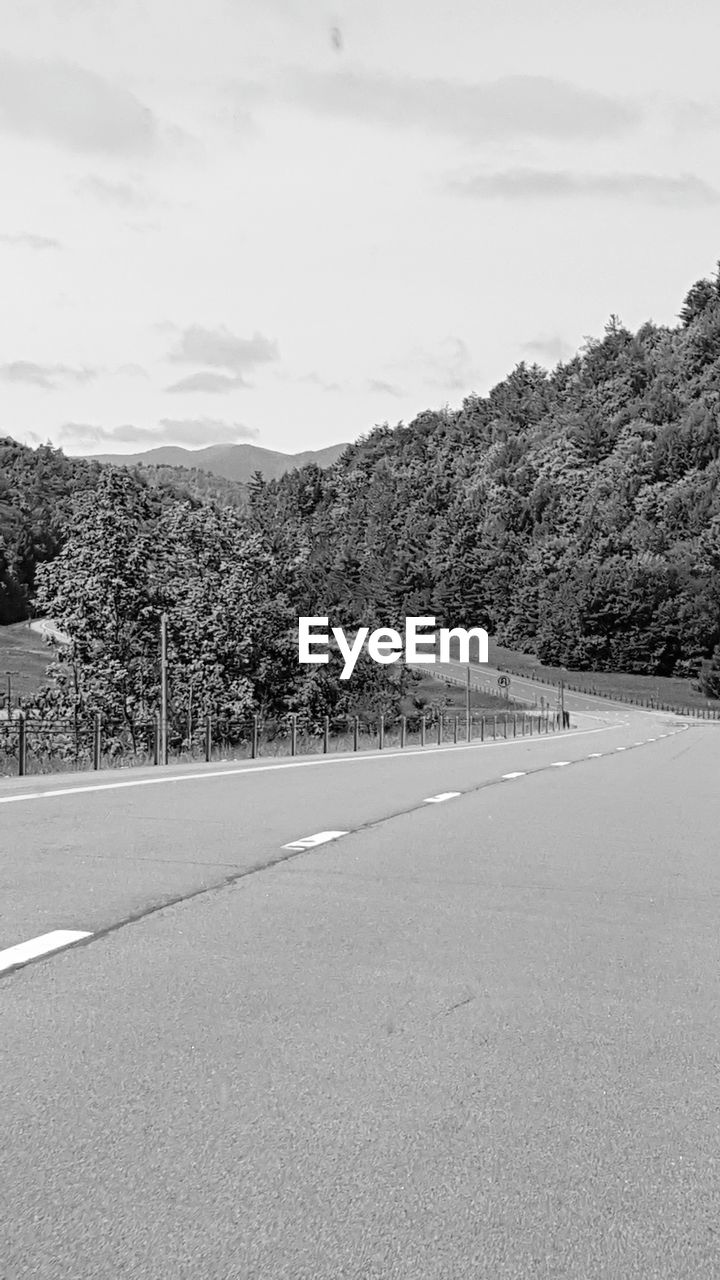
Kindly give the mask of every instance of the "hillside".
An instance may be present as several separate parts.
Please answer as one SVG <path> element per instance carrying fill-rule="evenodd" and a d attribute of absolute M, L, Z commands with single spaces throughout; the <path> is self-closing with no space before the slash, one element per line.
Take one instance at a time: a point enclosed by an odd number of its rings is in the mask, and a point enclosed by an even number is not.
<path fill-rule="evenodd" d="M 350 447 L 331 470 L 293 473 L 251 491 L 250 519 L 286 546 L 310 546 L 304 598 L 309 613 L 331 613 L 344 624 L 402 625 L 404 616 L 434 614 L 443 625 L 486 625 L 502 645 L 535 653 L 545 663 L 577 668 L 681 676 L 696 674 L 720 641 L 720 270 L 713 279 L 699 280 L 687 294 L 675 328 L 646 323 L 634 334 L 612 316 L 601 339 L 589 340 L 574 358 L 551 371 L 522 363 L 486 396 L 467 397 L 458 411 L 426 412 L 407 425 L 379 427 Z"/>
<path fill-rule="evenodd" d="M 266 479 L 274 479 L 293 469 L 313 464 L 323 469 L 334 463 L 348 446 L 343 443 L 315 451 L 307 451 L 290 455 L 249 444 L 242 444 L 217 445 L 195 450 L 172 446 L 165 446 L 134 454 L 122 455 L 95 455 L 92 460 L 122 466 L 142 465 L 146 466 L 183 467 L 208 472 L 230 480 L 246 483 L 259 470 Z"/>

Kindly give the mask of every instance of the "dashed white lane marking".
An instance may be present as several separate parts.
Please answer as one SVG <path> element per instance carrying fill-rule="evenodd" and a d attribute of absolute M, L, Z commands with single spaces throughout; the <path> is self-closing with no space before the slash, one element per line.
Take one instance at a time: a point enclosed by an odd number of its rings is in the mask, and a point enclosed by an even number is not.
<path fill-rule="evenodd" d="M 502 779 L 513 779 L 519 777 L 526 776 L 526 771 L 519 771 L 517 772 L 512 772 L 502 775 Z"/>
<path fill-rule="evenodd" d="M 587 757 L 590 758 L 601 758 L 603 753 L 595 752 L 597 753 L 592 753 Z"/>
<path fill-rule="evenodd" d="M 88 931 L 56 930 L 25 942 L 0 951 L 0 972 L 26 963 L 33 959 L 67 946 L 81 939 L 92 936 Z"/>
<path fill-rule="evenodd" d="M 616 751 L 623 751 L 627 748 L 624 746 L 618 746 L 617 748 L 616 746 Z"/>
<path fill-rule="evenodd" d="M 288 843 L 282 846 L 284 849 L 297 850 L 309 849 L 321 844 L 331 841 L 348 834 L 348 831 L 324 831 Z"/>
<path fill-rule="evenodd" d="M 425 799 L 424 803 L 440 803 L 459 796 L 461 792 L 445 792 Z"/>
<path fill-rule="evenodd" d="M 235 768 L 207 769 L 203 771 L 130 779 L 119 781 L 78 785 L 6 795 L 0 794 L 0 805 L 97 792 L 111 791 L 130 788 L 174 784 L 217 778 L 264 773 L 271 771 L 303 768 L 328 767 L 378 760 L 382 761 L 408 759 L 442 753 L 511 748 L 519 744 L 513 739 L 494 743 L 480 742 L 424 748 L 408 748 L 378 752 L 361 752 L 326 758 L 322 756 L 260 765 L 250 764 Z M 612 731 L 617 725 L 611 724 L 592 729 L 575 730 L 553 734 L 550 739 L 544 735 L 527 739 L 527 745 Z"/>
<path fill-rule="evenodd" d="M 563 767 L 571 763 L 568 761 L 557 761 L 552 763 L 551 767 Z"/>
<path fill-rule="evenodd" d="M 636 747 L 643 745 L 644 745 L 644 742 L 640 741 L 633 743 L 632 745 Z"/>

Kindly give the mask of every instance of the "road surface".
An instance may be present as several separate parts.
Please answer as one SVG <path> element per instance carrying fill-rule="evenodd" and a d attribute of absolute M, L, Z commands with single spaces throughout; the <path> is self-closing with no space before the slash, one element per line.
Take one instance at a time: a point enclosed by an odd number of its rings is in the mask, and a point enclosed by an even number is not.
<path fill-rule="evenodd" d="M 715 727 L 568 696 L 577 730 L 543 739 L 335 758 L 125 772 L 116 777 L 17 780 L 0 785 L 0 954 L 54 930 L 85 934 L 76 944 L 1 973 L 3 1095 L 0 1276 L 4 1279 L 297 1280 L 568 1277 L 713 1277 L 720 1274 L 717 1093 L 720 956 L 718 853 L 720 738 Z M 333 837 L 305 850 L 297 842 L 324 833 Z"/>

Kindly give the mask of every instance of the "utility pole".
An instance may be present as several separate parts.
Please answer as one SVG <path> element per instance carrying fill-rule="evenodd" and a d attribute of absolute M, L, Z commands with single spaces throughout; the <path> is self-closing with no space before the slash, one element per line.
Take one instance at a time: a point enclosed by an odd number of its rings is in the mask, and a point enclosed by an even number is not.
<path fill-rule="evenodd" d="M 167 616 L 164 612 L 161 617 L 160 648 L 161 680 L 160 744 L 160 758 L 163 765 L 167 764 L 167 665 Z"/>
<path fill-rule="evenodd" d="M 471 675 L 471 670 L 470 665 L 468 663 L 466 677 L 466 741 L 470 743 L 471 737 L 470 713 Z"/>
<path fill-rule="evenodd" d="M 20 673 L 14 670 L 6 670 L 5 675 L 6 675 L 7 683 L 6 707 L 8 714 L 8 720 L 11 716 L 11 701 L 12 693 L 11 680 L 14 675 L 19 677 Z"/>

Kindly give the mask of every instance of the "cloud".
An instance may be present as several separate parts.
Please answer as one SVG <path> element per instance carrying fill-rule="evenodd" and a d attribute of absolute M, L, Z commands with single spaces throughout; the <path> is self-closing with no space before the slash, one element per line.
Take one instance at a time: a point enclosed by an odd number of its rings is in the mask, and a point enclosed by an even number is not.
<path fill-rule="evenodd" d="M 460 337 L 450 336 L 441 341 L 433 351 L 415 347 L 406 360 L 395 362 L 387 367 L 395 369 L 412 370 L 415 375 L 420 370 L 425 385 L 454 390 L 467 390 L 479 377 L 479 371 L 475 368 L 468 345 Z"/>
<path fill-rule="evenodd" d="M 170 362 L 203 365 L 229 371 L 242 379 L 245 374 L 252 371 L 259 365 L 276 361 L 278 357 L 277 345 L 256 331 L 251 339 L 239 338 L 223 325 L 215 330 L 196 325 L 184 329 L 175 347 L 168 355 Z"/>
<path fill-rule="evenodd" d="M 720 202 L 720 193 L 700 178 L 689 174 L 673 177 L 632 172 L 596 174 L 538 170 L 518 168 L 501 172 L 478 175 L 463 179 L 448 179 L 445 186 L 459 194 L 481 199 L 528 200 L 584 197 L 644 201 L 658 205 L 693 206 L 710 206 Z"/>
<path fill-rule="evenodd" d="M 22 59 L 3 51 L 0 55 L 0 129 L 25 138 L 48 141 L 75 151 L 119 155 L 150 154 L 157 150 L 161 140 L 160 125 L 153 112 L 129 91 L 79 66 L 68 62 Z"/>
<path fill-rule="evenodd" d="M 375 379 L 370 379 L 368 382 L 368 388 L 371 392 L 385 395 L 400 396 L 403 394 L 402 390 L 393 384 L 383 380 Z"/>
<path fill-rule="evenodd" d="M 296 69 L 288 71 L 277 88 L 281 96 L 320 114 L 361 120 L 396 127 L 409 127 L 447 134 L 471 141 L 502 140 L 524 137 L 566 139 L 613 138 L 627 133 L 640 123 L 642 115 L 639 104 L 548 77 L 528 75 L 509 75 L 491 82 L 471 84 L 433 78 L 406 78 L 378 72 L 372 73 L 346 71 L 327 73 Z"/>
<path fill-rule="evenodd" d="M 147 207 L 150 202 L 149 197 L 135 185 L 129 182 L 110 181 L 96 175 L 89 175 L 76 184 L 76 190 L 81 194 L 88 194 L 105 204 L 115 206 L 123 209 L 134 210 Z"/>
<path fill-rule="evenodd" d="M 256 438 L 259 432 L 240 423 L 231 423 L 209 418 L 185 419 L 174 419 L 162 418 L 157 427 L 149 428 L 126 424 L 110 428 L 88 423 L 67 422 L 59 428 L 60 439 L 86 445 L 124 445 L 129 444 L 153 447 L 169 444 L 189 446 L 204 446 L 220 443 L 233 443 Z"/>
<path fill-rule="evenodd" d="M 334 381 L 329 381 L 325 379 L 314 370 L 309 373 L 297 376 L 293 381 L 311 383 L 320 387 L 324 390 L 334 392 L 342 390 L 341 384 Z"/>
<path fill-rule="evenodd" d="M 41 364 L 29 361 L 15 361 L 0 365 L 0 378 L 7 382 L 27 384 L 50 390 L 57 388 L 59 382 L 67 380 L 86 384 L 97 376 L 97 370 L 86 368 L 76 368 L 62 364 Z"/>
<path fill-rule="evenodd" d="M 720 104 L 716 102 L 701 102 L 690 100 L 671 102 L 670 109 L 670 118 L 673 125 L 678 131 L 695 133 L 699 130 L 716 130 L 720 124 Z"/>
<path fill-rule="evenodd" d="M 183 393 L 202 392 L 216 394 L 227 393 L 238 388 L 246 388 L 250 386 L 239 374 L 228 374 L 212 371 L 203 371 L 190 375 L 166 387 L 166 391 L 176 393 Z"/>
<path fill-rule="evenodd" d="M 573 354 L 573 348 L 558 335 L 540 336 L 523 344 L 521 350 L 534 359 L 553 366 L 570 358 Z"/>
<path fill-rule="evenodd" d="M 62 248 L 60 242 L 54 238 L 28 233 L 19 233 L 17 234 L 0 234 L 0 243 L 26 248 L 37 251 Z"/>

